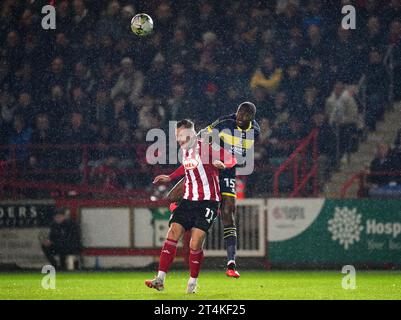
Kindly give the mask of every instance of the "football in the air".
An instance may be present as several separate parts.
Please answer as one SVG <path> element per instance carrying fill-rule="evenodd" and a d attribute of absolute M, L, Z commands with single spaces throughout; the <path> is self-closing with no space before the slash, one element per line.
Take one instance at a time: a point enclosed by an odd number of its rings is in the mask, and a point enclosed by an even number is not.
<path fill-rule="evenodd" d="M 151 17 L 147 14 L 143 13 L 141 13 L 134 16 L 131 21 L 131 28 L 134 33 L 139 36 L 146 36 L 150 34 L 152 32 L 153 28 L 153 21 Z"/>

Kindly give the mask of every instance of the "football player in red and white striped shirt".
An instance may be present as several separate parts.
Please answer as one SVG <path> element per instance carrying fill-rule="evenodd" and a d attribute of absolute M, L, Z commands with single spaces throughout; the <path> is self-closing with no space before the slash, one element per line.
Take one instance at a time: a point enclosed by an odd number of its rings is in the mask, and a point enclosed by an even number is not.
<path fill-rule="evenodd" d="M 144 281 L 147 286 L 160 291 L 164 289 L 164 281 L 169 268 L 174 259 L 179 239 L 184 235 L 185 231 L 191 230 L 189 265 L 190 265 L 190 277 L 187 288 L 187 293 L 196 293 L 197 280 L 203 258 L 203 244 L 207 233 L 217 216 L 218 204 L 221 199 L 219 183 L 219 169 L 231 168 L 237 163 L 234 156 L 220 147 L 213 147 L 208 143 L 197 138 L 193 123 L 189 120 L 183 120 L 177 123 L 176 137 L 182 151 L 182 165 L 170 175 L 159 175 L 154 179 L 154 183 L 167 183 L 185 175 L 184 184 L 184 194 L 183 199 L 173 213 L 170 219 L 170 226 L 165 243 L 161 251 L 158 273 L 155 279 Z"/>

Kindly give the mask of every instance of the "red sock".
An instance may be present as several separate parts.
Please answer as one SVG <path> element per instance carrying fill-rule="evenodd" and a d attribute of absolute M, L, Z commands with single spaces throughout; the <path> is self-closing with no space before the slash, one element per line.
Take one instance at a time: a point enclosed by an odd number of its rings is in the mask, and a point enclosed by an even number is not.
<path fill-rule="evenodd" d="M 191 250 L 190 253 L 189 259 L 190 271 L 190 276 L 193 278 L 197 278 L 199 274 L 202 262 L 204 257 L 203 250 L 202 249 L 195 251 Z"/>
<path fill-rule="evenodd" d="M 177 249 L 177 241 L 169 239 L 167 239 L 164 244 L 161 251 L 159 265 L 159 271 L 162 271 L 167 273 L 169 268 L 173 261 L 175 257 Z"/>

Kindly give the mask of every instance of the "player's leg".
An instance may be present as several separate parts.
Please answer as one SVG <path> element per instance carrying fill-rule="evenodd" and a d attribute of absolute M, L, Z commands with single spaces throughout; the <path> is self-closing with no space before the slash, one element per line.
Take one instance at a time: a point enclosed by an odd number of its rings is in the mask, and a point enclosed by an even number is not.
<path fill-rule="evenodd" d="M 194 227 L 191 231 L 190 250 L 189 262 L 190 270 L 190 278 L 188 282 L 187 289 L 187 293 L 196 293 L 197 282 L 198 276 L 200 271 L 204 256 L 203 249 L 203 244 L 206 237 L 206 232 L 202 230 Z"/>
<path fill-rule="evenodd" d="M 48 246 L 42 245 L 42 250 L 45 256 L 51 265 L 56 268 L 58 267 L 56 259 L 55 260 L 56 251 L 55 251 L 53 246 Z"/>
<path fill-rule="evenodd" d="M 227 252 L 228 263 L 226 272 L 227 276 L 238 278 L 240 274 L 236 270 L 236 265 L 235 261 L 237 245 L 237 235 L 235 219 L 236 203 L 236 180 L 235 169 L 228 169 L 220 171 L 220 176 L 219 178 L 222 200 L 220 209 L 222 221 L 224 228 L 224 241 Z"/>
<path fill-rule="evenodd" d="M 158 271 L 156 278 L 152 280 L 146 280 L 145 283 L 149 288 L 153 288 L 159 291 L 164 290 L 164 284 L 167 273 L 171 265 L 174 260 L 176 254 L 178 242 L 185 232 L 185 228 L 181 224 L 177 223 L 171 223 L 170 227 L 168 231 L 166 239 L 163 246 L 161 250 Z"/>
<path fill-rule="evenodd" d="M 167 196 L 168 201 L 171 203 L 180 201 L 182 199 L 184 192 L 183 183 L 184 185 L 184 178 L 182 178 L 170 191 Z"/>
<path fill-rule="evenodd" d="M 179 240 L 185 232 L 185 230 L 190 230 L 191 226 L 190 216 L 187 213 L 190 208 L 190 201 L 182 200 L 179 205 L 174 211 L 169 222 L 170 227 L 167 234 L 166 240 L 161 251 L 159 264 L 158 273 L 155 279 L 151 280 L 146 280 L 145 283 L 148 287 L 157 289 L 159 291 L 164 289 L 164 281 L 169 268 L 173 261 L 175 257 L 177 249 L 177 244 Z"/>
<path fill-rule="evenodd" d="M 193 211 L 192 215 L 194 219 L 191 231 L 190 250 L 189 262 L 190 270 L 190 277 L 187 288 L 187 293 L 196 293 L 197 281 L 198 277 L 201 267 L 204 256 L 203 249 L 203 245 L 208 231 L 213 224 L 217 216 L 218 202 L 212 201 L 200 201 L 196 206 Z"/>
<path fill-rule="evenodd" d="M 224 240 L 227 252 L 227 260 L 228 258 L 226 275 L 228 276 L 237 278 L 240 276 L 238 271 L 236 269 L 236 263 L 237 237 L 237 233 L 235 220 L 236 202 L 235 204 L 236 199 L 235 197 L 226 195 L 222 195 L 221 212 L 221 216 L 224 228 Z"/>

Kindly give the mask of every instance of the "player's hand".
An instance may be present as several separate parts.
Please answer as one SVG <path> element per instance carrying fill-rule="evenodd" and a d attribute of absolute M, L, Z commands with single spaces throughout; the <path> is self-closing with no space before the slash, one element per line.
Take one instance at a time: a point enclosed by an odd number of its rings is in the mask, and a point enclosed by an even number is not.
<path fill-rule="evenodd" d="M 159 175 L 157 176 L 156 176 L 153 182 L 153 184 L 164 183 L 170 182 L 171 180 L 171 178 L 167 175 Z"/>
<path fill-rule="evenodd" d="M 220 160 L 216 160 L 213 162 L 213 166 L 214 166 L 218 169 L 224 169 L 226 168 L 225 164 L 221 161 Z"/>

